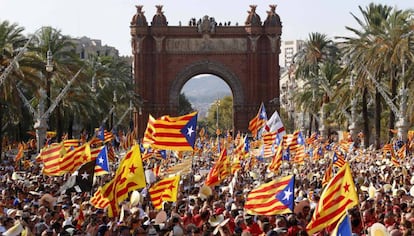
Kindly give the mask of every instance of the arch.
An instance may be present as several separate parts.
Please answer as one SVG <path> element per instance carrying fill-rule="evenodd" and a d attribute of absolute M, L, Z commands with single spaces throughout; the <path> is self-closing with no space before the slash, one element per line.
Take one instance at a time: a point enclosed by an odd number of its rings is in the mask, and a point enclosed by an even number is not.
<path fill-rule="evenodd" d="M 233 96 L 233 102 L 234 106 L 242 106 L 244 99 L 244 94 L 242 85 L 238 77 L 230 70 L 225 66 L 219 62 L 207 60 L 203 60 L 191 64 L 187 66 L 181 71 L 177 75 L 175 79 L 172 82 L 169 93 L 170 108 L 173 109 L 178 108 L 179 101 L 178 100 L 180 92 L 183 87 L 188 80 L 197 75 L 202 74 L 212 74 L 217 76 L 224 80 L 229 86 L 232 92 Z"/>
<path fill-rule="evenodd" d="M 271 101 L 278 101 L 280 93 L 279 88 L 280 69 L 279 65 L 280 39 L 282 28 L 280 22 L 265 24 L 260 23 L 241 25 L 227 25 L 223 26 L 215 22 L 214 17 L 205 16 L 197 23 L 194 17 L 188 26 L 170 26 L 166 24 L 149 26 L 132 22 L 130 26 L 132 39 L 134 80 L 135 92 L 141 97 L 143 102 L 134 116 L 135 127 L 142 138 L 150 114 L 156 117 L 168 114 L 173 116 L 178 115 L 178 101 L 181 90 L 187 81 L 198 74 L 213 74 L 224 80 L 231 89 L 233 97 L 233 121 L 235 130 L 247 133 L 249 121 L 256 115 L 260 105 L 263 101 L 269 114 L 279 109 L 279 103 Z M 274 8 L 272 8 L 265 22 L 271 22 L 275 15 Z M 143 10 L 136 13 L 143 19 Z M 157 14 L 163 14 L 157 6 Z M 256 14 L 253 10 L 250 14 Z"/>

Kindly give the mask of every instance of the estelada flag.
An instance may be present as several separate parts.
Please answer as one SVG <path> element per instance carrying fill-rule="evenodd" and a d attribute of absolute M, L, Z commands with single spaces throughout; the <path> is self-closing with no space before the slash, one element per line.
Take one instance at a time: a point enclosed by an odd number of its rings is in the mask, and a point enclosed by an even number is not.
<path fill-rule="evenodd" d="M 157 149 L 164 150 L 187 151 L 193 151 L 196 138 L 197 118 L 197 112 L 194 112 L 183 116 L 177 117 L 164 116 L 154 121 L 153 126 L 153 131 L 152 136 L 153 140 L 152 147 Z"/>
<path fill-rule="evenodd" d="M 320 199 L 316 207 L 311 220 L 307 226 L 306 229 L 309 235 L 311 235 L 337 223 L 340 218 L 350 209 L 358 204 L 358 197 L 352 176 L 351 170 L 348 163 L 345 163 L 343 167 L 339 171 L 331 180 L 323 191 L 321 195 Z"/>
<path fill-rule="evenodd" d="M 247 196 L 246 201 L 244 207 L 247 213 L 253 215 L 271 215 L 291 213 L 293 212 L 294 204 L 294 175 L 288 175 L 290 176 L 281 177 L 261 185 L 257 188 L 252 190 Z"/>

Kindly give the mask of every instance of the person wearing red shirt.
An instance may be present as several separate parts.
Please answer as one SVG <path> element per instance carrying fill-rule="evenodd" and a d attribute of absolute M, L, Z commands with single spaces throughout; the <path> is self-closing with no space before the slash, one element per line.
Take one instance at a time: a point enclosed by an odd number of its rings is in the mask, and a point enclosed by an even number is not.
<path fill-rule="evenodd" d="M 254 220 L 252 216 L 248 215 L 245 216 L 246 228 L 243 232 L 248 232 L 253 236 L 258 236 L 263 233 L 259 226 Z"/>

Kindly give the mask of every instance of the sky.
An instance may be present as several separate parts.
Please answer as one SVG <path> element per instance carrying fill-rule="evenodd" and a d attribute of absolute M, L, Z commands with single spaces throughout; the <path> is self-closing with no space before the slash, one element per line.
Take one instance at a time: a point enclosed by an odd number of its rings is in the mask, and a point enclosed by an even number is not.
<path fill-rule="evenodd" d="M 84 36 L 94 39 L 102 40 L 102 44 L 112 46 L 119 50 L 120 55 L 131 55 L 130 43 L 131 39 L 129 26 L 132 18 L 136 11 L 135 5 L 142 5 L 148 22 L 150 23 L 156 11 L 155 5 L 164 5 L 163 10 L 170 26 L 177 26 L 181 20 L 182 25 L 187 25 L 190 18 L 199 19 L 206 15 L 214 17 L 217 22 L 231 22 L 232 26 L 237 22 L 243 26 L 250 9 L 249 5 L 257 5 L 256 11 L 264 22 L 270 4 L 277 4 L 276 13 L 280 16 L 282 23 L 282 40 L 307 39 L 310 32 L 318 32 L 326 34 L 332 39 L 336 36 L 351 36 L 344 26 L 358 27 L 351 14 L 361 17 L 358 6 L 366 7 L 371 2 L 386 4 L 401 9 L 414 8 L 413 0 L 383 0 L 379 1 L 357 0 L 284 0 L 278 1 L 256 0 L 193 0 L 189 1 L 179 0 L 160 0 L 156 1 L 144 0 L 139 1 L 129 0 L 6 0 L 0 0 L 0 21 L 6 20 L 25 28 L 25 34 L 33 33 L 43 26 L 51 26 L 60 30 L 63 34 L 78 38 Z"/>

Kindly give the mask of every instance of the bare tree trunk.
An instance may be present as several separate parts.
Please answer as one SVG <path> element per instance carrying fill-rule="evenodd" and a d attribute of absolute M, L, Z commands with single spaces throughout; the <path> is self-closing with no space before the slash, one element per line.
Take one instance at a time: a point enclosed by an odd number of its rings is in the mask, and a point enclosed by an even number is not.
<path fill-rule="evenodd" d="M 368 93 L 367 88 L 365 88 L 363 93 L 362 102 L 362 111 L 364 126 L 363 130 L 364 134 L 364 142 L 365 146 L 369 146 L 370 134 L 369 121 L 368 114 L 367 97 Z"/>
<path fill-rule="evenodd" d="M 309 131 L 308 136 L 309 138 L 312 134 L 312 125 L 313 117 L 311 113 L 309 113 L 309 130 L 308 133 Z"/>
<path fill-rule="evenodd" d="M 391 99 L 395 98 L 397 95 L 397 81 L 395 78 L 395 72 L 393 68 L 391 71 Z M 390 131 L 393 130 L 395 127 L 395 115 L 393 111 L 391 109 L 389 117 L 389 131 L 388 135 L 389 137 L 389 142 L 394 137 L 394 133 Z"/>
<path fill-rule="evenodd" d="M 381 142 L 381 110 L 382 112 L 381 103 L 381 94 L 376 89 L 375 98 L 375 136 L 375 145 L 376 149 L 380 149 L 381 145 L 380 140 Z"/>

